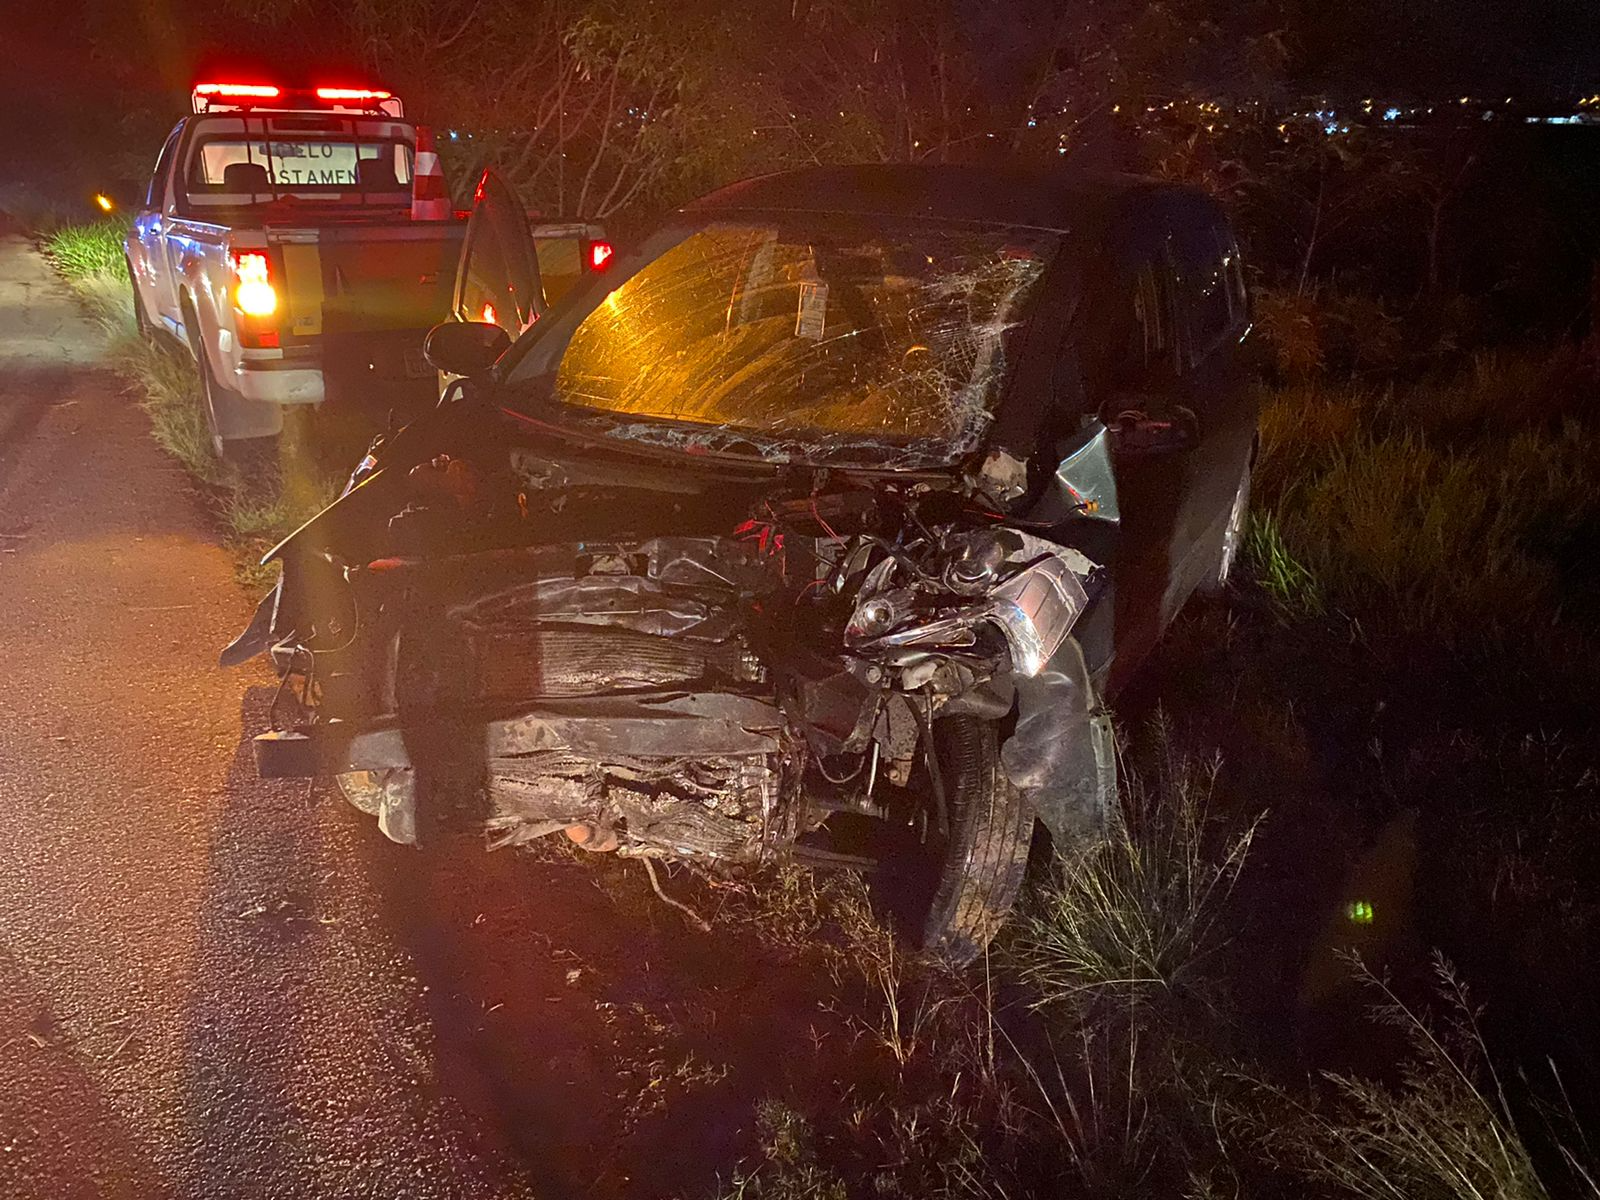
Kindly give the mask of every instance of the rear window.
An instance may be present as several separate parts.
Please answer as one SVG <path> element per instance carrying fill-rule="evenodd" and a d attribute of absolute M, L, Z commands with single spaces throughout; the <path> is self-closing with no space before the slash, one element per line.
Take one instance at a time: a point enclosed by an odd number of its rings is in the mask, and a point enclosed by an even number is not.
<path fill-rule="evenodd" d="M 190 160 L 189 190 L 192 197 L 250 195 L 264 182 L 270 190 L 312 196 L 335 196 L 347 193 L 407 193 L 411 185 L 411 148 L 403 142 L 308 137 L 291 139 L 238 137 L 211 138 L 199 143 Z"/>

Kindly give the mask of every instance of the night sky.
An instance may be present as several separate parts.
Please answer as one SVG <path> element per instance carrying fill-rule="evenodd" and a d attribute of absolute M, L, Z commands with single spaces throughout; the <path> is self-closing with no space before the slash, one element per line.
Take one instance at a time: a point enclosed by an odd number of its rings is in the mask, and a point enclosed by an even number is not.
<path fill-rule="evenodd" d="M 42 162 L 54 169 L 104 176 L 104 162 L 79 163 L 84 154 L 102 159 L 104 144 L 139 145 L 165 131 L 200 65 L 226 52 L 288 46 L 297 54 L 331 56 L 335 48 L 300 47 L 303 38 L 274 38 L 262 26 L 242 33 L 230 47 L 225 4 L 196 0 L 81 0 L 48 4 L 8 1 L 0 47 L 0 182 L 32 172 Z M 1225 27 L 1257 32 L 1280 29 L 1291 56 L 1287 92 L 1430 98 L 1468 93 L 1556 99 L 1600 90 L 1600 27 L 1595 0 L 1369 0 L 1363 3 L 1298 0 L 1214 0 L 1197 6 Z M 307 29 L 329 28 L 335 23 L 315 10 L 327 0 L 280 5 Z M 994 23 L 1001 7 L 986 2 L 974 15 L 974 27 Z M 1084 11 L 1118 13 L 1121 0 L 1094 0 Z M 1037 0 L 1037 12 L 1046 15 L 1054 0 Z M 201 13 L 210 31 L 195 33 Z M 259 17 L 270 6 L 251 9 Z"/>

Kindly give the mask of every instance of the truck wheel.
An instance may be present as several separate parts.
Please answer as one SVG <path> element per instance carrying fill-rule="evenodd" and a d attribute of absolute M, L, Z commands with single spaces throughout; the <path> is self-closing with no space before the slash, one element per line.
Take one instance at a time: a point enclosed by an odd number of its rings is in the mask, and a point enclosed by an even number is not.
<path fill-rule="evenodd" d="M 258 459 L 274 451 L 282 421 L 281 414 L 275 405 L 260 404 L 247 400 L 215 379 L 200 340 L 198 319 L 192 306 L 185 302 L 184 323 L 200 382 L 202 402 L 213 452 L 219 460 L 240 462 Z M 247 427 L 242 434 L 236 431 L 240 423 Z M 256 409 L 272 411 L 257 414 Z"/>
<path fill-rule="evenodd" d="M 998 931 L 1019 895 L 1031 845 L 1035 816 L 1032 807 L 1010 783 L 1001 765 L 996 724 L 967 715 L 936 720 L 932 732 L 947 811 L 947 830 L 940 834 L 930 776 L 921 768 L 912 784 L 926 794 L 915 845 L 907 847 L 895 874 L 904 870 L 910 884 L 904 915 L 918 944 L 959 966 L 979 957 Z"/>
<path fill-rule="evenodd" d="M 148 344 L 154 341 L 154 331 L 146 316 L 131 261 L 124 257 L 131 291 L 132 303 L 136 332 L 140 341 Z"/>

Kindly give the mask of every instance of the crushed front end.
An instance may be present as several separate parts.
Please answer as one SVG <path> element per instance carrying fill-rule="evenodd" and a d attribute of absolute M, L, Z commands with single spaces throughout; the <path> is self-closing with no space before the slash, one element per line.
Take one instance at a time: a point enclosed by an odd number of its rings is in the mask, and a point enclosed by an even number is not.
<path fill-rule="evenodd" d="M 1039 709 L 1063 698 L 1039 686 L 1068 664 L 1085 712 L 1093 698 L 1069 633 L 1099 585 L 1098 567 L 1078 551 L 1005 526 L 949 480 L 876 477 L 705 479 L 648 497 L 554 476 L 514 454 L 510 473 L 443 456 L 411 472 L 404 504 L 382 524 L 380 553 L 287 556 L 268 640 L 283 681 L 271 731 L 255 739 L 259 769 L 267 776 L 336 775 L 346 796 L 398 842 L 414 842 L 433 793 L 452 782 L 484 798 L 483 826 L 493 847 L 562 832 L 583 846 L 632 855 L 743 865 L 790 853 L 849 862 L 861 848 L 826 836 L 839 817 L 939 824 L 944 800 L 909 795 L 941 787 L 929 740 L 941 719 L 962 714 L 1006 728 L 1005 758 L 1019 785 L 1039 792 Z M 547 544 L 534 535 L 556 528 L 570 538 Z M 642 532 L 621 537 L 622 510 Z"/>

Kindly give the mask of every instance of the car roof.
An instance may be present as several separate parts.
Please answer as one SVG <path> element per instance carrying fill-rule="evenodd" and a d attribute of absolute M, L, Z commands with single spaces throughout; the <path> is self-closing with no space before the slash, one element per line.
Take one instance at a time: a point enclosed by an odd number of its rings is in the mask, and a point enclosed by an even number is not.
<path fill-rule="evenodd" d="M 801 169 L 752 178 L 729 185 L 683 207 L 682 214 L 698 216 L 746 211 L 823 213 L 915 218 L 1030 227 L 1064 232 L 1102 222 L 1112 215 L 1165 213 L 1168 220 L 1185 219 L 1211 224 L 1222 219 L 1214 201 L 1193 187 L 1133 176 L 1073 170 L 1045 171 L 1023 167 L 956 164 L 872 164 Z"/>

